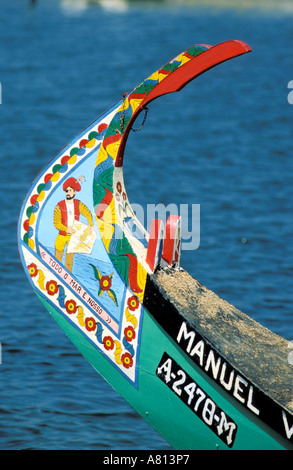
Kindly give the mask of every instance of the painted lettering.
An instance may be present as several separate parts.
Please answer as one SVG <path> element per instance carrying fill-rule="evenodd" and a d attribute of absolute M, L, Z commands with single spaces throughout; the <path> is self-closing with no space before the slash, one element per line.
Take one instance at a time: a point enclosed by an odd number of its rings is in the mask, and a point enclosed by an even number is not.
<path fill-rule="evenodd" d="M 50 257 L 49 264 L 54 270 L 60 274 L 61 272 L 62 274 L 62 267 L 54 260 Z"/>
<path fill-rule="evenodd" d="M 183 322 L 180 327 L 177 337 L 177 342 L 182 344 L 188 354 L 215 380 L 224 388 L 231 393 L 240 403 L 245 404 L 247 408 L 251 410 L 254 414 L 259 415 L 260 411 L 255 405 L 253 400 L 254 388 L 227 363 L 223 361 L 221 357 L 202 339 L 200 339 L 195 342 L 196 336 L 195 332 L 189 329 L 187 323 Z"/>
<path fill-rule="evenodd" d="M 214 379 L 217 379 L 220 368 L 221 363 L 221 359 L 219 356 L 216 362 L 214 351 L 212 350 L 210 350 L 210 351 L 207 358 L 205 369 L 207 372 L 211 366 L 212 372 Z"/>
<path fill-rule="evenodd" d="M 203 340 L 200 340 L 194 347 L 190 353 L 190 354 L 192 358 L 195 354 L 198 356 L 201 367 L 203 366 L 204 354 L 204 344 Z"/>
<path fill-rule="evenodd" d="M 246 388 L 248 384 L 247 381 L 238 375 L 237 374 L 235 381 L 234 390 L 233 394 L 240 402 L 245 403 L 245 398 L 240 394 L 243 394 L 244 393 L 244 389 L 242 388 L 243 384 Z"/>
<path fill-rule="evenodd" d="M 285 411 L 282 410 L 282 416 L 284 425 L 287 438 L 290 440 L 293 435 L 293 423 L 291 427 L 289 427 L 287 415 L 286 415 Z"/>
<path fill-rule="evenodd" d="M 221 417 L 220 422 L 217 428 L 219 436 L 224 432 L 228 431 L 229 429 L 229 433 L 227 436 L 227 444 L 230 445 L 233 441 L 233 434 L 237 427 L 235 423 L 230 421 L 230 422 L 227 421 L 227 417 L 225 413 L 222 410 L 221 412 Z"/>
<path fill-rule="evenodd" d="M 189 407 L 191 411 L 195 414 L 225 443 L 231 448 L 234 442 L 237 430 L 237 425 L 216 403 L 192 378 L 189 374 L 180 367 L 180 365 L 165 352 L 162 357 L 155 373 L 169 388 L 173 392 Z"/>
<path fill-rule="evenodd" d="M 185 340 L 189 339 L 189 341 L 188 345 L 186 349 L 187 352 L 190 353 L 191 347 L 193 343 L 195 336 L 195 332 L 193 331 L 188 332 L 186 323 L 184 321 L 181 325 L 177 338 L 177 342 L 180 343 L 183 335 L 184 339 Z"/>
<path fill-rule="evenodd" d="M 229 379 L 230 380 L 226 381 L 226 374 L 227 364 L 228 363 L 224 362 L 221 370 L 220 381 L 221 385 L 228 391 L 230 391 L 232 388 L 234 377 L 234 370 L 230 371 Z"/>
<path fill-rule="evenodd" d="M 247 407 L 257 415 L 261 414 L 260 413 L 260 410 L 255 407 L 252 402 L 253 398 L 253 392 L 254 390 L 252 386 L 250 386 L 249 391 L 247 405 Z"/>
<path fill-rule="evenodd" d="M 171 379 L 171 372 L 172 362 L 171 358 L 170 358 L 165 361 L 165 363 L 160 367 L 158 367 L 157 372 L 158 375 L 165 374 L 165 380 L 167 384 Z"/>
<path fill-rule="evenodd" d="M 96 301 L 94 301 L 90 296 L 87 301 L 88 305 L 100 315 L 102 315 L 103 311 L 103 309 L 98 305 Z"/>

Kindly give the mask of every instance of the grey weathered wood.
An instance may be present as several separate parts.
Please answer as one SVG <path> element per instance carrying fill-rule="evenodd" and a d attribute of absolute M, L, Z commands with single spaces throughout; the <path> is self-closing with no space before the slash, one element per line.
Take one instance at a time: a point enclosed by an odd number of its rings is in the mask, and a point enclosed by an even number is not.
<path fill-rule="evenodd" d="M 289 364 L 288 355 L 290 351 L 288 341 L 272 332 L 249 317 L 208 289 L 183 270 L 164 269 L 158 271 L 150 277 L 160 291 L 162 295 L 169 299 L 183 317 L 204 337 L 213 345 L 215 349 L 252 382 L 278 403 L 292 412 L 293 408 L 293 366 Z"/>

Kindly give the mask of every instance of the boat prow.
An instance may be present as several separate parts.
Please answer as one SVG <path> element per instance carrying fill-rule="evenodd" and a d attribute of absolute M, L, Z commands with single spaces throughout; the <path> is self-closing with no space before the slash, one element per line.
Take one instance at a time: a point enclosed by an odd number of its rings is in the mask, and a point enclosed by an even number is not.
<path fill-rule="evenodd" d="M 196 77 L 220 63 L 250 51 L 249 46 L 241 41 L 228 41 L 214 46 L 196 45 L 188 49 L 154 73 L 121 99 L 67 145 L 42 171 L 31 187 L 21 209 L 18 228 L 18 244 L 23 265 L 34 291 L 48 311 L 92 366 L 176 449 L 293 449 L 292 375 L 288 363 L 288 342 L 265 329 L 205 288 L 180 268 L 180 217 L 170 215 L 165 227 L 161 220 L 153 220 L 150 234 L 138 221 L 128 199 L 123 178 L 123 158 L 127 138 L 135 120 L 151 101 L 167 93 L 178 91 Z"/>

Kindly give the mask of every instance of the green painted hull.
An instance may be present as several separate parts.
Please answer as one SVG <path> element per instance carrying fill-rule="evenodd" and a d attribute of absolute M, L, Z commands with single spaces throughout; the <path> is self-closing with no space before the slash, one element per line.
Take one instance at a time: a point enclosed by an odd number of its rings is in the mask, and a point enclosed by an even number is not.
<path fill-rule="evenodd" d="M 140 362 L 138 376 L 138 389 L 134 388 L 123 376 L 110 365 L 108 360 L 89 343 L 80 332 L 75 328 L 57 311 L 53 309 L 41 296 L 40 299 L 55 320 L 77 348 L 96 370 L 133 408 L 177 450 L 227 450 L 228 446 L 213 433 L 206 424 L 193 414 L 179 398 L 162 382 L 156 377 L 156 371 L 164 350 L 179 363 L 182 367 L 211 398 L 230 416 L 238 423 L 237 435 L 232 450 L 276 450 L 293 449 L 292 445 L 275 433 L 258 419 L 251 417 L 251 413 L 245 411 L 243 407 L 221 390 L 203 373 L 198 369 L 187 359 L 182 351 L 166 334 L 146 310 L 144 314 L 141 339 Z"/>

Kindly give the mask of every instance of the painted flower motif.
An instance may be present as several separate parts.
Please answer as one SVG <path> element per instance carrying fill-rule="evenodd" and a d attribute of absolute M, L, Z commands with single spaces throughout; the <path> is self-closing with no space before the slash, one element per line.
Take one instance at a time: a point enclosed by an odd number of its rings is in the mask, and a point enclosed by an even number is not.
<path fill-rule="evenodd" d="M 119 194 L 121 194 L 122 188 L 122 186 L 120 182 L 117 182 L 117 183 L 116 187 Z"/>
<path fill-rule="evenodd" d="M 56 281 L 52 280 L 46 283 L 46 289 L 48 294 L 52 296 L 56 294 L 57 294 L 59 289 Z"/>
<path fill-rule="evenodd" d="M 104 348 L 107 350 L 112 350 L 114 347 L 114 341 L 111 336 L 107 336 L 106 337 L 105 336 L 103 340 Z"/>
<path fill-rule="evenodd" d="M 136 334 L 134 328 L 131 326 L 129 326 L 124 329 L 124 331 L 125 339 L 129 342 L 131 342 L 134 338 L 135 340 Z"/>
<path fill-rule="evenodd" d="M 130 353 L 126 352 L 121 356 L 121 360 L 124 367 L 127 369 L 133 366 L 133 361 L 132 357 Z"/>
<path fill-rule="evenodd" d="M 139 301 L 136 296 L 133 295 L 133 296 L 129 298 L 127 302 L 128 306 L 131 311 L 135 311 L 139 306 Z"/>
<path fill-rule="evenodd" d="M 32 278 L 37 276 L 38 272 L 37 266 L 33 263 L 31 263 L 28 267 L 28 269 L 29 273 Z"/>
<path fill-rule="evenodd" d="M 98 296 L 100 296 L 105 292 L 107 292 L 108 296 L 112 299 L 116 306 L 118 306 L 118 303 L 117 298 L 115 293 L 112 289 L 111 290 L 113 273 L 109 275 L 102 275 L 97 267 L 91 264 L 92 268 L 93 268 L 95 277 L 98 282 L 99 282 L 99 287 Z"/>
<path fill-rule="evenodd" d="M 65 306 L 67 313 L 72 314 L 76 313 L 77 309 L 77 305 L 75 301 L 72 299 L 67 301 L 66 300 Z"/>
<path fill-rule="evenodd" d="M 122 195 L 124 202 L 127 198 L 125 191 L 124 193 L 123 191 Z"/>
<path fill-rule="evenodd" d="M 94 331 L 96 328 L 96 323 L 94 318 L 92 317 L 87 317 L 85 320 L 85 326 L 88 331 Z"/>
<path fill-rule="evenodd" d="M 111 281 L 112 274 L 110 278 L 110 276 L 102 276 L 99 281 L 100 289 L 103 291 L 107 291 L 111 288 L 112 284 L 112 279 Z"/>

